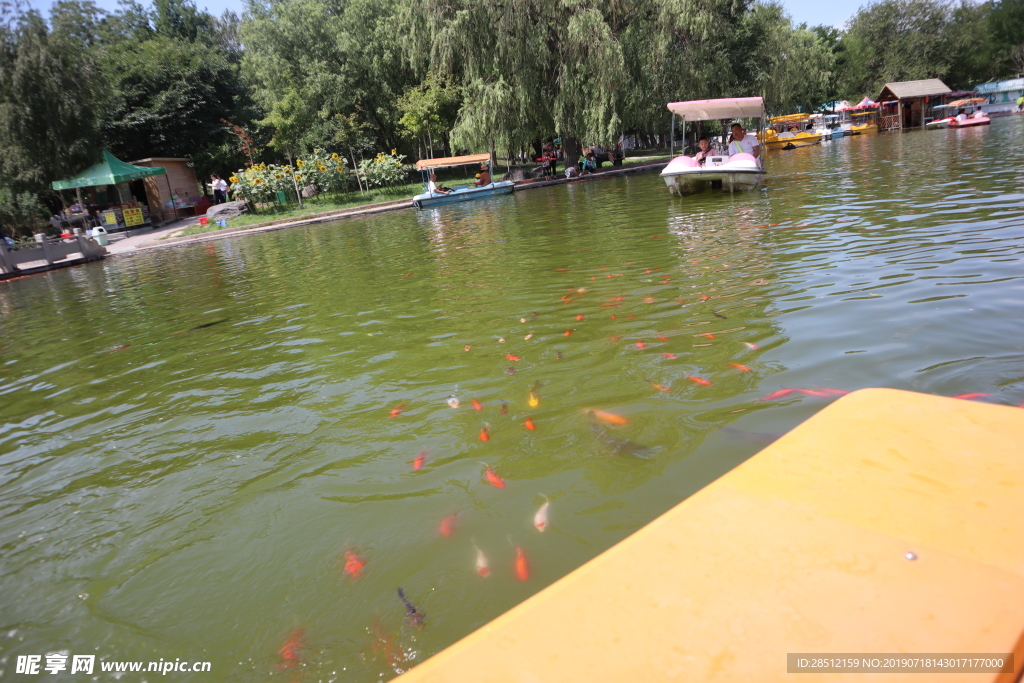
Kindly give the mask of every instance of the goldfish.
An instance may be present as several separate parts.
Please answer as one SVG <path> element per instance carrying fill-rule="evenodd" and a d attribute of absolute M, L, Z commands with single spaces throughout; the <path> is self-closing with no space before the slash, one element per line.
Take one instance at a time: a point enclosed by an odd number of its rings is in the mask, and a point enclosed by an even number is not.
<path fill-rule="evenodd" d="M 704 333 L 700 336 L 704 336 L 710 340 L 714 340 L 715 336 L 711 333 Z"/>
<path fill-rule="evenodd" d="M 804 389 L 800 388 L 795 390 L 799 392 L 809 396 L 822 397 L 828 397 L 829 394 L 819 391 L 812 390 L 808 389 Z"/>
<path fill-rule="evenodd" d="M 515 546 L 516 558 L 515 565 L 516 575 L 519 581 L 528 581 L 530 571 L 528 561 L 524 552 L 520 546 Z"/>
<path fill-rule="evenodd" d="M 465 345 L 463 350 L 467 352 L 471 350 L 471 346 L 469 345 Z"/>
<path fill-rule="evenodd" d="M 567 301 L 571 301 L 570 296 L 568 295 L 564 295 L 560 298 L 563 302 Z"/>
<path fill-rule="evenodd" d="M 784 388 L 771 393 L 759 400 L 766 401 L 784 397 L 797 390 L 796 389 L 790 388 Z"/>
<path fill-rule="evenodd" d="M 477 552 L 476 563 L 476 571 L 480 576 L 485 578 L 489 576 L 491 572 L 490 570 L 488 561 L 481 549 L 476 548 Z"/>
<path fill-rule="evenodd" d="M 651 274 L 652 272 L 650 269 L 646 269 L 645 272 L 645 274 Z"/>
<path fill-rule="evenodd" d="M 446 538 L 450 538 L 454 531 L 457 513 L 450 514 L 441 520 L 439 527 L 439 533 Z"/>
<path fill-rule="evenodd" d="M 505 488 L 505 481 L 498 475 L 496 474 L 490 466 L 485 464 L 486 469 L 485 474 L 488 483 L 493 486 L 499 488 Z"/>
<path fill-rule="evenodd" d="M 585 288 L 581 287 L 576 290 L 576 292 L 579 294 L 583 294 L 587 292 L 587 291 Z"/>
<path fill-rule="evenodd" d="M 663 357 L 667 358 L 668 359 L 675 359 L 677 355 L 670 353 L 662 353 Z"/>
<path fill-rule="evenodd" d="M 507 403 L 503 401 L 502 404 L 500 411 L 501 414 L 504 415 L 508 413 L 508 408 Z"/>
<path fill-rule="evenodd" d="M 512 354 L 506 354 L 507 359 L 510 361 L 514 361 L 514 362 L 522 360 L 520 358 Z"/>
<path fill-rule="evenodd" d="M 413 274 L 410 273 L 409 274 L 405 274 L 404 277 L 409 277 Z"/>
<path fill-rule="evenodd" d="M 614 314 L 613 313 L 610 317 L 610 319 L 615 320 L 617 320 L 617 316 Z"/>
<path fill-rule="evenodd" d="M 534 525 L 540 532 L 544 532 L 548 525 L 548 512 L 550 501 L 547 501 L 540 506 L 534 517 Z"/>
<path fill-rule="evenodd" d="M 826 388 L 822 388 L 819 390 L 827 393 L 840 396 L 849 394 L 851 392 L 847 391 L 838 389 Z"/>
<path fill-rule="evenodd" d="M 757 350 L 760 348 L 758 345 L 748 342 L 743 342 L 744 345 L 753 350 Z"/>
<path fill-rule="evenodd" d="M 619 341 L 620 337 L 616 335 L 610 335 L 609 340 L 613 343 Z"/>
<path fill-rule="evenodd" d="M 452 394 L 446 401 L 448 406 L 454 409 L 459 407 L 460 402 L 456 395 Z"/>
<path fill-rule="evenodd" d="M 559 351 L 557 351 L 556 354 L 556 359 L 562 359 L 562 353 Z"/>
<path fill-rule="evenodd" d="M 483 409 L 483 405 L 477 399 L 473 398 L 472 401 L 473 408 L 477 411 L 482 411 Z"/>
<path fill-rule="evenodd" d="M 479 434 L 480 440 L 485 442 L 490 440 L 489 434 L 487 426 L 484 426 L 481 430 Z"/>
<path fill-rule="evenodd" d="M 391 418 L 397 417 L 405 406 L 407 404 L 400 404 L 391 410 L 390 415 Z"/>
<path fill-rule="evenodd" d="M 524 341 L 528 341 L 529 340 L 534 336 L 533 333 L 529 333 L 524 337 Z"/>
<path fill-rule="evenodd" d="M 524 424 L 526 428 L 531 431 L 535 430 L 535 425 L 530 416 L 527 416 L 525 419 Z"/>
<path fill-rule="evenodd" d="M 662 392 L 670 392 L 671 390 L 670 388 L 645 378 L 645 382 L 646 381 L 651 384 L 653 388 Z"/>
<path fill-rule="evenodd" d="M 578 314 L 575 319 L 577 321 L 581 321 L 583 320 L 585 316 L 582 314 Z"/>
<path fill-rule="evenodd" d="M 744 365 L 730 362 L 728 364 L 734 367 L 743 372 L 751 372 L 752 370 L 748 367 Z"/>
<path fill-rule="evenodd" d="M 644 302 L 647 303 L 654 303 L 654 299 L 655 298 L 648 296 L 644 298 Z"/>
<path fill-rule="evenodd" d="M 705 301 L 709 299 L 711 297 L 701 294 L 700 297 L 702 301 Z"/>
<path fill-rule="evenodd" d="M 571 329 L 564 331 L 564 336 L 568 337 L 569 336 L 570 336 L 573 330 Z"/>
<path fill-rule="evenodd" d="M 570 272 L 569 269 L 563 268 L 556 268 L 555 271 L 558 272 Z"/>
<path fill-rule="evenodd" d="M 304 629 L 298 628 L 291 632 L 278 652 L 284 661 L 278 665 L 278 669 L 294 668 L 300 660 L 300 650 L 306 646 L 302 639 L 304 635 Z"/>
<path fill-rule="evenodd" d="M 990 393 L 967 393 L 953 396 L 952 398 L 968 400 L 984 397 L 990 396 Z"/>
<path fill-rule="evenodd" d="M 356 552 L 346 548 L 344 555 L 345 555 L 344 572 L 350 576 L 350 580 L 354 580 L 360 578 L 362 570 L 366 563 L 364 559 Z"/>
<path fill-rule="evenodd" d="M 623 425 L 629 424 L 627 418 L 622 416 L 605 411 L 599 410 L 593 410 L 592 413 L 594 417 L 610 424 Z"/>
<path fill-rule="evenodd" d="M 398 586 L 397 594 L 405 606 L 406 612 L 405 621 L 410 626 L 420 627 L 425 619 L 425 615 L 417 610 L 417 609 L 406 597 L 402 588 Z"/>
<path fill-rule="evenodd" d="M 643 341 L 644 340 L 639 340 L 635 345 L 637 349 L 642 350 L 646 348 L 646 346 Z"/>
<path fill-rule="evenodd" d="M 528 395 L 528 405 L 531 407 L 537 407 L 539 404 L 539 397 L 531 390 Z"/>
<path fill-rule="evenodd" d="M 712 385 L 712 382 L 698 377 L 692 376 L 687 376 L 687 380 L 688 379 L 698 384 L 704 386 L 708 386 Z"/>
<path fill-rule="evenodd" d="M 505 343 L 505 339 L 502 337 L 498 339 L 498 343 Z"/>
<path fill-rule="evenodd" d="M 428 455 L 428 451 L 423 449 L 416 457 L 413 462 L 413 470 L 415 471 L 421 469 L 425 463 L 426 456 Z"/>
<path fill-rule="evenodd" d="M 667 337 L 665 337 L 662 335 L 658 334 L 657 336 L 656 334 L 658 340 L 665 342 L 669 341 Z"/>

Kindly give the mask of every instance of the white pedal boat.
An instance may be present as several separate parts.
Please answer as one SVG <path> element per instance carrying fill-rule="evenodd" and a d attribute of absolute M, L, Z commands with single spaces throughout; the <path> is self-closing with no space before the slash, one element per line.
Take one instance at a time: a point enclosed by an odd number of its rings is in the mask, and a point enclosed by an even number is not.
<path fill-rule="evenodd" d="M 755 157 L 746 153 L 739 153 L 729 156 L 709 156 L 703 164 L 699 164 L 693 157 L 679 156 L 672 160 L 660 174 L 673 194 L 684 196 L 700 193 L 709 188 L 730 191 L 753 190 L 762 186 L 765 173 Z"/>

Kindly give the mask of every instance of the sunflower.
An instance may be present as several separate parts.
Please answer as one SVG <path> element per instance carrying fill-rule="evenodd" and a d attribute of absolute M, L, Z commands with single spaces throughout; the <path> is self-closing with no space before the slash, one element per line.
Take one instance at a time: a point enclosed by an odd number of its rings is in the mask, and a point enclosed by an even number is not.
<path fill-rule="evenodd" d="M 340 165 L 338 167 L 337 165 L 336 171 L 339 173 L 343 173 L 344 171 L 344 167 Z"/>
<path fill-rule="evenodd" d="M 235 176 L 231 176 L 228 180 L 232 183 L 237 183 L 239 182 L 239 178 Z"/>
<path fill-rule="evenodd" d="M 262 183 L 262 180 L 259 178 L 257 178 L 253 180 L 253 184 L 258 185 Z"/>
<path fill-rule="evenodd" d="M 282 179 L 283 177 L 283 175 L 279 173 L 276 173 L 275 175 L 275 179 Z"/>
<path fill-rule="evenodd" d="M 336 161 L 340 158 L 338 154 L 336 153 L 332 153 L 331 158 L 331 159 Z"/>
<path fill-rule="evenodd" d="M 326 166 L 322 165 L 320 165 L 316 168 L 321 172 L 326 172 L 327 170 Z"/>
<path fill-rule="evenodd" d="M 296 166 L 301 169 L 304 164 L 304 161 L 301 159 L 297 159 L 296 162 Z"/>
<path fill-rule="evenodd" d="M 302 178 L 301 174 L 295 174 L 294 177 L 296 181 L 301 181 L 302 179 Z"/>
<path fill-rule="evenodd" d="M 396 154 L 396 150 L 394 149 L 392 149 L 391 152 L 392 155 Z"/>

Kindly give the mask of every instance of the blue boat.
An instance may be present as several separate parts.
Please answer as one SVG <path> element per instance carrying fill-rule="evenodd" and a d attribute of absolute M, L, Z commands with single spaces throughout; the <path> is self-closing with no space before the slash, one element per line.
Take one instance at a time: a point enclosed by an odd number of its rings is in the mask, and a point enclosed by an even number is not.
<path fill-rule="evenodd" d="M 479 154 L 445 158 L 424 159 L 417 162 L 416 167 L 423 175 L 423 181 L 426 192 L 413 197 L 412 202 L 417 209 L 513 193 L 514 183 L 510 181 L 491 182 L 481 186 L 460 185 L 450 189 L 438 189 L 430 182 L 430 177 L 435 169 L 462 166 L 486 164 L 488 176 L 493 178 L 490 154 Z"/>

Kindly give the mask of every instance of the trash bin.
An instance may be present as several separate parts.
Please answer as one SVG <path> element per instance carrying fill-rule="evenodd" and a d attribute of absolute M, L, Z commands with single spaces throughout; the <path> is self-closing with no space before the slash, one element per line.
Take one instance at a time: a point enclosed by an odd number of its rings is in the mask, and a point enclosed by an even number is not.
<path fill-rule="evenodd" d="M 92 235 L 96 242 L 100 246 L 109 246 L 108 234 L 105 228 L 101 227 L 96 227 L 91 231 Z"/>
<path fill-rule="evenodd" d="M 204 215 L 199 217 L 198 222 L 201 225 L 206 225 L 210 222 L 207 216 Z"/>

